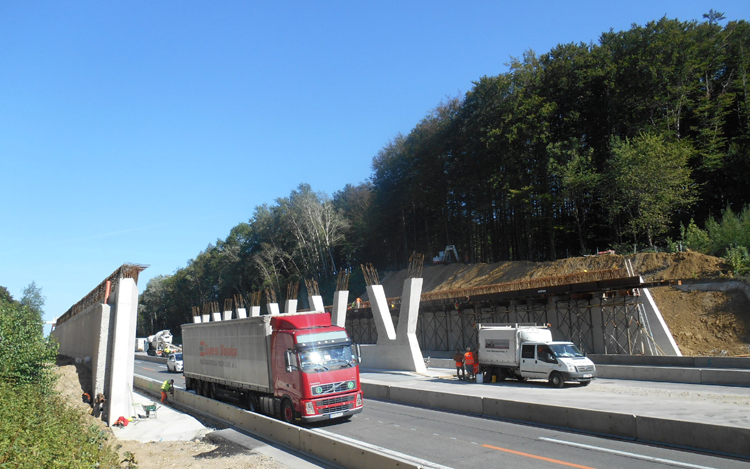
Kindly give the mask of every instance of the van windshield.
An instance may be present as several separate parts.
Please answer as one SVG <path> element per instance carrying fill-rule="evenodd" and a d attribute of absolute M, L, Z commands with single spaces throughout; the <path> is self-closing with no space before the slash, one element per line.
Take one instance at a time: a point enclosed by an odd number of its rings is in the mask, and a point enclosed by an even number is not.
<path fill-rule="evenodd" d="M 350 345 L 344 345 L 344 346 L 309 349 L 298 352 L 300 366 L 303 371 L 310 373 L 315 372 L 326 371 L 354 366 L 357 362 Z"/>
<path fill-rule="evenodd" d="M 569 358 L 584 357 L 583 353 L 573 344 L 549 344 L 549 346 L 556 356 L 564 358 Z"/>

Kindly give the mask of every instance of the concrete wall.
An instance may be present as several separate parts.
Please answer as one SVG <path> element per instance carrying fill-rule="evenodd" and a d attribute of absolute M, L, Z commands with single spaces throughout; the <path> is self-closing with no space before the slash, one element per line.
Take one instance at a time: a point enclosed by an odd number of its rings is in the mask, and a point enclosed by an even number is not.
<path fill-rule="evenodd" d="M 111 306 L 103 304 L 98 304 L 90 307 L 57 327 L 51 332 L 51 336 L 57 340 L 60 345 L 59 354 L 82 360 L 87 360 L 92 369 L 92 382 L 87 392 L 94 396 L 105 391 L 108 343 L 109 339 Z"/>
<path fill-rule="evenodd" d="M 93 397 L 100 393 L 105 394 L 107 401 L 104 413 L 109 426 L 121 416 L 130 416 L 132 411 L 132 395 L 134 364 L 135 335 L 137 315 L 138 292 L 135 280 L 128 278 L 122 278 L 117 281 L 107 304 L 96 304 L 69 319 L 55 329 L 51 335 L 60 343 L 59 354 L 84 359 L 88 358 L 92 373 L 91 393 Z"/>

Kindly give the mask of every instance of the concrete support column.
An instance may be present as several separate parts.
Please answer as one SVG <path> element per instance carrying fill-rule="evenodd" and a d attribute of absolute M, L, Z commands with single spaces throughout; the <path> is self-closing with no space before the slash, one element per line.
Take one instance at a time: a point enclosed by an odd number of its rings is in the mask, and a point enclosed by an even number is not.
<path fill-rule="evenodd" d="M 110 367 L 110 378 L 107 419 L 110 426 L 121 416 L 130 417 L 133 413 L 132 398 L 134 363 L 133 342 L 135 335 L 135 324 L 137 316 L 138 292 L 134 279 L 120 278 L 114 293 L 115 301 L 115 306 L 112 336 L 112 345 Z"/>
<path fill-rule="evenodd" d="M 228 310 L 223 312 L 223 320 L 226 321 L 231 320 L 232 318 L 233 312 L 232 310 Z"/>
<path fill-rule="evenodd" d="M 193 322 L 196 323 L 201 323 L 202 321 L 202 320 L 201 316 L 193 316 Z"/>
<path fill-rule="evenodd" d="M 298 300 L 294 299 L 295 300 L 285 300 L 285 307 L 284 309 L 285 313 L 295 313 L 297 312 L 297 308 Z"/>
<path fill-rule="evenodd" d="M 324 312 L 325 308 L 322 296 L 318 295 L 313 295 L 308 297 L 309 302 L 310 306 L 310 310 L 314 312 Z"/>
<path fill-rule="evenodd" d="M 653 337 L 656 343 L 666 355 L 682 356 L 682 355 L 670 331 L 648 289 L 642 289 L 642 303 L 644 307 L 645 313 L 648 319 Z"/>
<path fill-rule="evenodd" d="M 426 368 L 420 347 L 416 336 L 416 332 L 423 279 L 421 278 L 406 279 L 404 283 L 399 318 L 397 334 L 397 340 L 400 346 L 408 348 L 404 352 L 404 361 L 412 360 L 414 370 L 418 372 L 425 372 Z"/>
<path fill-rule="evenodd" d="M 251 306 L 250 311 L 251 312 L 250 316 L 253 317 L 259 317 L 260 315 L 261 307 L 259 306 Z"/>
<path fill-rule="evenodd" d="M 217 322 L 221 321 L 221 313 L 219 312 L 214 312 L 212 313 L 213 321 Z"/>
<path fill-rule="evenodd" d="M 206 323 L 210 322 L 210 314 L 202 314 L 202 323 Z"/>
<path fill-rule="evenodd" d="M 366 287 L 376 325 L 378 335 L 377 344 L 383 344 L 396 339 L 396 335 L 393 324 L 384 290 L 382 285 L 372 285 Z"/>
<path fill-rule="evenodd" d="M 279 307 L 278 303 L 268 303 L 267 308 L 268 306 L 268 310 L 271 315 L 278 315 L 280 314 Z"/>
<path fill-rule="evenodd" d="M 247 312 L 245 308 L 239 308 L 238 307 L 237 312 L 238 319 L 242 319 L 247 318 Z"/>
<path fill-rule="evenodd" d="M 332 324 L 343 328 L 345 325 L 346 316 L 348 304 L 348 291 L 338 291 L 334 293 L 333 303 L 332 318 Z"/>
<path fill-rule="evenodd" d="M 92 358 L 92 371 L 91 398 L 94 400 L 97 394 L 105 392 L 108 351 L 109 328 L 110 324 L 111 306 L 104 304 L 99 304 L 94 307 L 94 320 L 98 315 L 99 331 L 94 330 L 94 352 Z"/>

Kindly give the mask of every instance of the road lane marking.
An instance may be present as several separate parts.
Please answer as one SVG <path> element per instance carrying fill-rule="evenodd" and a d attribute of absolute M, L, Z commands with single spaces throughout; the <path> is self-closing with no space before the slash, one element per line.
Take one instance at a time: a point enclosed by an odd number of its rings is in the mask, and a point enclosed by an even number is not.
<path fill-rule="evenodd" d="M 425 468 L 434 469 L 452 469 L 452 468 L 419 458 L 391 450 L 375 445 L 321 429 L 312 429 L 311 431 L 315 433 L 319 433 L 331 438 L 345 441 L 351 444 L 361 446 L 371 450 L 390 455 L 414 464 L 420 465 Z"/>
<path fill-rule="evenodd" d="M 488 448 L 500 451 L 522 456 L 545 461 L 554 463 L 566 466 L 573 467 L 581 469 L 594 469 L 594 468 L 558 460 L 545 457 L 522 452 L 494 446 L 485 444 L 481 446 Z"/>
<path fill-rule="evenodd" d="M 146 367 L 143 367 L 143 369 L 155 372 L 156 370 Z"/>
<path fill-rule="evenodd" d="M 695 469 L 717 469 L 713 467 L 698 465 L 644 455 L 611 449 L 595 446 L 579 443 L 570 442 L 562 440 L 558 440 L 544 437 L 539 437 L 540 440 L 565 445 L 614 454 L 637 459 L 683 467 Z"/>

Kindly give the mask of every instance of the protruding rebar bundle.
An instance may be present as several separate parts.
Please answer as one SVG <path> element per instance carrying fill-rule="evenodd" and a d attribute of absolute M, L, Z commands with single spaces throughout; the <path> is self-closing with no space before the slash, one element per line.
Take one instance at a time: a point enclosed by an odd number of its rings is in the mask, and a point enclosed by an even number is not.
<path fill-rule="evenodd" d="M 237 294 L 235 295 L 234 296 L 234 303 L 237 308 L 244 308 L 244 300 L 242 296 L 243 295 Z"/>
<path fill-rule="evenodd" d="M 367 286 L 379 285 L 379 280 L 377 271 L 373 264 L 369 263 L 365 265 L 361 265 L 363 272 L 364 278 Z"/>
<path fill-rule="evenodd" d="M 265 291 L 266 299 L 268 304 L 275 303 L 277 303 L 276 293 L 273 289 L 269 288 L 266 288 Z"/>
<path fill-rule="evenodd" d="M 287 284 L 287 288 L 286 299 L 289 300 L 294 300 L 298 299 L 299 284 L 299 280 L 295 282 L 291 282 Z"/>
<path fill-rule="evenodd" d="M 348 290 L 349 278 L 350 272 L 347 268 L 343 270 L 340 270 L 338 274 L 337 281 L 336 291 L 344 291 Z"/>
<path fill-rule="evenodd" d="M 320 294 L 319 287 L 317 281 L 313 279 L 309 280 L 305 279 L 305 283 L 308 293 L 309 296 L 319 296 Z"/>
<path fill-rule="evenodd" d="M 408 278 L 421 278 L 424 264 L 424 254 L 420 254 L 415 252 L 410 256 L 409 263 L 408 274 Z"/>

